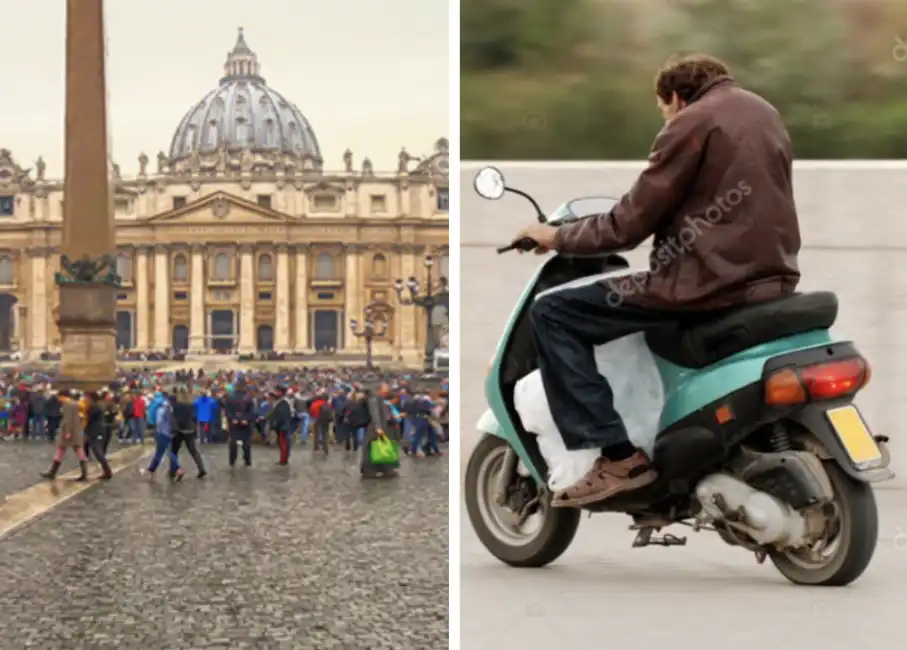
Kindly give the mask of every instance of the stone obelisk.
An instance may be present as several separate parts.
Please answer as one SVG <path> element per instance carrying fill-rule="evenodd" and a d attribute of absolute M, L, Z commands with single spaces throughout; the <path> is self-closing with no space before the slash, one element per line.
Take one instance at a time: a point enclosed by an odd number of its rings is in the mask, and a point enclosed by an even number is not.
<path fill-rule="evenodd" d="M 114 379 L 116 359 L 116 298 L 119 282 L 116 272 L 116 247 L 109 172 L 105 62 L 104 0 L 66 0 L 65 164 L 63 232 L 61 251 L 61 270 L 55 277 L 60 290 L 59 327 L 62 339 L 61 386 L 90 390 L 99 388 Z"/>

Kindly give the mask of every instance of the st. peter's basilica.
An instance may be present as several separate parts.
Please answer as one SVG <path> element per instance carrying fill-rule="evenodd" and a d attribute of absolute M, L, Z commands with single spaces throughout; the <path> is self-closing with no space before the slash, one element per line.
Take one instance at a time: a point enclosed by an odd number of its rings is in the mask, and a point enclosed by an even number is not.
<path fill-rule="evenodd" d="M 448 140 L 441 138 L 421 157 L 402 150 L 389 173 L 382 171 L 381 162 L 344 152 L 325 160 L 312 126 L 295 105 L 265 83 L 257 58 L 240 32 L 218 86 L 193 105 L 178 124 L 167 152 L 137 156 L 137 175 L 122 174 L 118 164 L 111 164 L 118 250 L 118 270 L 124 285 L 118 296 L 117 341 L 120 348 L 142 351 L 234 351 L 244 355 L 256 351 L 361 353 L 364 340 L 351 334 L 350 321 L 362 320 L 366 308 L 376 323 L 375 354 L 414 363 L 420 359 L 428 337 L 426 310 L 400 303 L 394 281 L 416 278 L 419 293 L 444 292 L 448 254 Z M 63 180 L 46 178 L 43 159 L 26 165 L 7 150 L 0 150 L 0 349 L 36 353 L 60 349 L 55 313 L 58 300 L 54 276 L 59 267 Z M 434 319 L 437 326 L 447 310 L 438 308 Z"/>

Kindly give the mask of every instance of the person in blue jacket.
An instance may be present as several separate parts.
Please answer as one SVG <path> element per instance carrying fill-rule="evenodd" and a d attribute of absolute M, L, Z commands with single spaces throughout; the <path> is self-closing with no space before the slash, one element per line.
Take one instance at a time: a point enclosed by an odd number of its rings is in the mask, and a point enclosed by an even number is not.
<path fill-rule="evenodd" d="M 212 423 L 214 418 L 215 406 L 215 400 L 205 391 L 195 398 L 193 405 L 196 421 L 198 425 L 199 440 L 202 444 L 206 444 L 212 441 Z"/>
<path fill-rule="evenodd" d="M 164 394 L 159 390 L 157 390 L 148 405 L 146 411 L 146 417 L 147 427 L 154 428 L 157 423 L 157 413 L 161 405 L 166 398 Z"/>

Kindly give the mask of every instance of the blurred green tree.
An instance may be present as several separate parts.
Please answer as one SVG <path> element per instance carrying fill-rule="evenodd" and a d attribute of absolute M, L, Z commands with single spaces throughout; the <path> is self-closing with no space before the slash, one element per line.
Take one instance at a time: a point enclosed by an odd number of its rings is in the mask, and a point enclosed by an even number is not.
<path fill-rule="evenodd" d="M 778 107 L 789 126 L 798 158 L 859 158 L 904 157 L 907 152 L 907 96 L 904 81 L 907 63 L 898 64 L 892 55 L 895 35 L 884 35 L 895 15 L 890 5 L 866 0 L 859 5 L 822 0 L 536 0 L 463 0 L 461 23 L 461 137 L 464 158 L 642 159 L 659 127 L 652 80 L 659 65 L 672 52 L 706 51 L 725 60 L 741 83 L 766 97 Z"/>

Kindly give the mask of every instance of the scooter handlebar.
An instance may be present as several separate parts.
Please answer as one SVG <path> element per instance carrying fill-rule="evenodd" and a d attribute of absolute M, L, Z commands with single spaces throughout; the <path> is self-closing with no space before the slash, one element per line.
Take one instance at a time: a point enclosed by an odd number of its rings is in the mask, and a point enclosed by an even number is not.
<path fill-rule="evenodd" d="M 527 237 L 523 237 L 514 241 L 510 244 L 506 246 L 497 248 L 497 253 L 502 254 L 514 250 L 518 250 L 524 252 L 530 252 L 538 247 L 538 242 L 531 238 Z"/>

